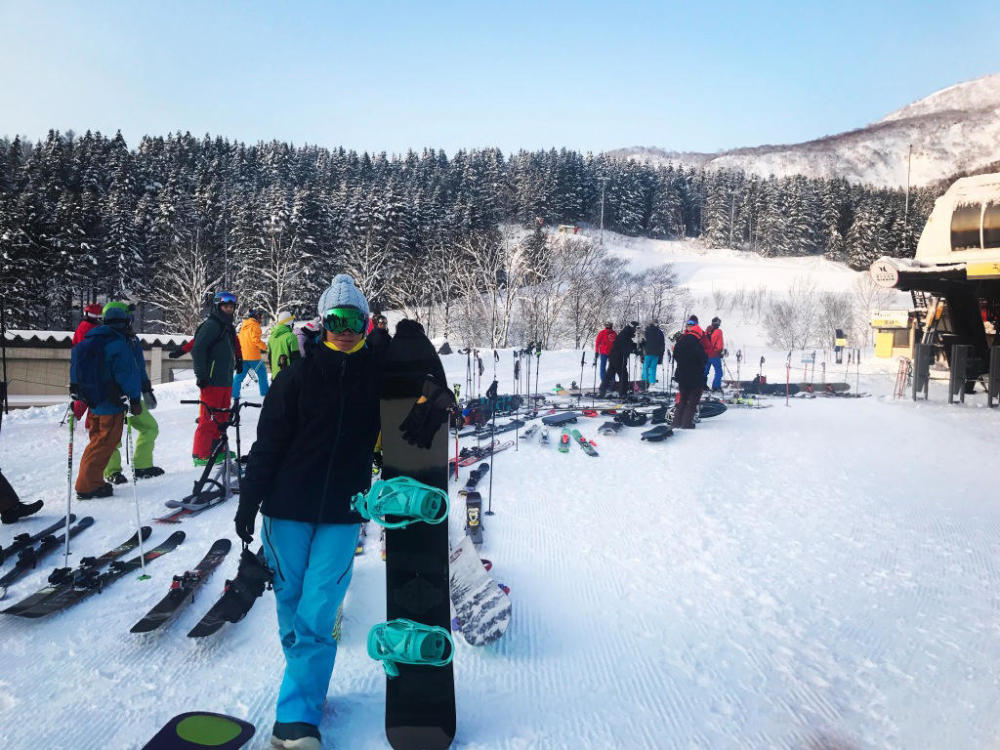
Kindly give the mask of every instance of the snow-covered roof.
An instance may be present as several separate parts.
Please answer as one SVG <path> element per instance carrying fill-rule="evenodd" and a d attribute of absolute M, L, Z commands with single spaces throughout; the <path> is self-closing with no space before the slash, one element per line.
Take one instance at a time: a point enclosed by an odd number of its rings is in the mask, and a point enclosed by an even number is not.
<path fill-rule="evenodd" d="M 73 331 L 34 330 L 26 329 L 11 329 L 5 332 L 4 337 L 8 343 L 17 345 L 40 346 L 54 346 L 58 347 L 72 345 Z M 179 346 L 191 337 L 190 336 L 174 334 L 147 334 L 141 333 L 137 335 L 145 347 L 170 347 Z"/>

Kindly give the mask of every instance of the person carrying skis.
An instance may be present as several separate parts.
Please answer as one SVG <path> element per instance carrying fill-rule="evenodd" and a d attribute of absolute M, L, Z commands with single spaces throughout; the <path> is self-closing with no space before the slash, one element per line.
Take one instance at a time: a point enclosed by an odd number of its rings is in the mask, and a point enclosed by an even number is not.
<path fill-rule="evenodd" d="M 275 324 L 270 333 L 267 346 L 271 369 L 272 379 L 277 378 L 278 374 L 300 358 L 300 354 L 297 338 L 292 330 L 293 316 L 286 311 L 279 311 L 276 316 Z"/>
<path fill-rule="evenodd" d="M 665 337 L 663 332 L 658 326 L 658 321 L 654 319 L 647 326 L 644 331 L 645 351 L 643 366 L 642 380 L 650 387 L 657 382 L 656 375 L 658 366 L 662 361 L 665 351 Z"/>
<path fill-rule="evenodd" d="M 29 503 L 23 503 L 2 472 L 0 470 L 0 523 L 11 524 L 23 518 L 38 512 L 43 506 L 43 501 L 39 500 Z"/>
<path fill-rule="evenodd" d="M 228 412 L 209 411 L 205 405 L 220 409 L 230 409 L 234 373 L 241 369 L 238 342 L 233 323 L 237 300 L 235 295 L 221 290 L 214 295 L 212 309 L 206 320 L 200 324 L 195 334 L 191 351 L 199 397 L 202 402 L 193 441 L 192 455 L 195 466 L 203 466 L 207 463 L 216 442 L 221 439 L 220 425 L 228 422 Z M 215 463 L 223 462 L 227 458 L 220 453 Z"/>
<path fill-rule="evenodd" d="M 638 325 L 638 321 L 632 321 L 621 330 L 615 338 L 608 355 L 608 368 L 600 384 L 598 397 L 603 398 L 617 376 L 620 397 L 624 399 L 629 389 L 630 384 L 628 372 L 628 358 L 635 350 L 634 338 Z"/>
<path fill-rule="evenodd" d="M 93 303 L 85 306 L 81 320 L 74 333 L 72 340 L 73 347 L 80 343 L 89 331 L 101 325 L 102 309 L 99 304 Z M 73 401 L 72 409 L 75 418 L 78 422 L 87 411 L 87 405 L 81 400 Z"/>
<path fill-rule="evenodd" d="M 278 698 L 272 740 L 274 747 L 320 750 L 319 725 L 337 654 L 337 642 L 332 635 L 338 609 L 350 584 L 361 517 L 350 509 L 351 496 L 370 488 L 374 450 L 380 431 L 379 403 L 382 365 L 387 351 L 366 341 L 368 302 L 349 275 L 339 274 L 321 296 L 317 308 L 323 321 L 324 337 L 311 355 L 290 365 L 273 383 L 260 415 L 256 441 L 250 451 L 234 520 L 237 535 L 247 544 L 253 541 L 258 510 L 263 514 L 261 533 L 265 558 L 273 572 L 279 631 L 286 664 Z M 392 346 L 431 346 L 418 323 L 400 321 Z M 442 390 L 450 394 L 441 372 Z"/>
<path fill-rule="evenodd" d="M 722 359 L 724 348 L 724 338 L 720 327 L 722 320 L 718 317 L 714 317 L 710 325 L 704 332 L 704 342 L 707 358 L 704 371 L 704 388 L 708 390 L 708 374 L 713 367 L 715 372 L 711 388 L 713 392 L 722 390 L 722 378 L 723 374 Z"/>
<path fill-rule="evenodd" d="M 126 302 L 112 301 L 107 303 L 102 310 L 106 320 L 110 309 L 117 309 L 125 312 L 128 317 L 128 323 L 124 330 L 126 340 L 140 374 L 143 408 L 139 413 L 126 417 L 126 424 L 135 429 L 138 433 L 132 457 L 136 478 L 150 478 L 162 475 L 165 470 L 153 464 L 153 452 L 156 438 L 158 434 L 158 424 L 150 411 L 156 408 L 157 402 L 148 377 L 141 343 L 132 327 L 133 317 Z M 104 470 L 104 479 L 113 484 L 124 484 L 128 481 L 122 472 L 120 442 L 114 449 Z"/>
<path fill-rule="evenodd" d="M 104 480 L 104 469 L 120 441 L 124 424 L 124 415 L 127 410 L 134 416 L 142 412 L 142 373 L 127 339 L 131 315 L 120 307 L 111 307 L 105 312 L 103 325 L 93 328 L 72 351 L 70 397 L 84 400 L 91 411 L 88 421 L 89 441 L 82 456 L 75 486 L 78 500 L 113 496 L 113 486 Z"/>
<path fill-rule="evenodd" d="M 606 321 L 603 328 L 597 335 L 595 343 L 595 356 L 600 358 L 599 372 L 602 383 L 605 378 L 608 358 L 617 335 L 613 329 L 613 325 L 611 321 Z"/>
<path fill-rule="evenodd" d="M 695 429 L 694 418 L 704 385 L 707 356 L 703 342 L 704 334 L 698 323 L 697 317 L 693 315 L 687 321 L 684 329 L 674 346 L 673 353 L 675 365 L 674 379 L 678 382 L 679 394 L 672 423 L 673 428 L 686 429 Z"/>
<path fill-rule="evenodd" d="M 255 374 L 261 398 L 265 397 L 268 391 L 268 381 L 266 364 L 262 358 L 262 353 L 266 352 L 267 348 L 262 341 L 261 332 L 261 320 L 265 312 L 260 307 L 250 307 L 241 325 L 238 335 L 239 348 L 244 365 L 234 378 L 232 389 L 232 397 L 234 401 L 240 398 L 241 387 L 244 380 L 251 371 Z"/>

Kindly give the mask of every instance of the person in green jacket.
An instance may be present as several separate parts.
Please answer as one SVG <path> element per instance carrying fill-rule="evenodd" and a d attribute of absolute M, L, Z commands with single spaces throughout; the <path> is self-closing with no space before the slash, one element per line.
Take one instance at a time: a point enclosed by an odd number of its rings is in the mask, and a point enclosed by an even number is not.
<path fill-rule="evenodd" d="M 300 358 L 300 354 L 297 337 L 293 331 L 291 325 L 294 320 L 293 316 L 286 311 L 279 311 L 275 319 L 276 325 L 272 328 L 267 345 L 272 378 L 277 377 L 278 373 L 289 366 Z"/>
<path fill-rule="evenodd" d="M 155 442 L 158 432 L 158 424 L 150 411 L 156 408 L 157 402 L 148 376 L 141 344 L 132 327 L 130 322 L 123 332 L 136 361 L 141 378 L 141 388 L 145 407 L 138 415 L 129 415 L 126 420 L 127 425 L 138 433 L 131 460 L 135 469 L 136 478 L 150 478 L 162 475 L 165 470 L 153 464 L 153 454 Z M 120 442 L 112 454 L 104 470 L 104 479 L 113 484 L 124 484 L 128 481 L 122 472 Z M 110 309 L 116 308 L 126 312 L 130 321 L 133 315 L 127 303 L 120 301 L 110 301 L 103 308 L 102 315 L 106 315 Z"/>

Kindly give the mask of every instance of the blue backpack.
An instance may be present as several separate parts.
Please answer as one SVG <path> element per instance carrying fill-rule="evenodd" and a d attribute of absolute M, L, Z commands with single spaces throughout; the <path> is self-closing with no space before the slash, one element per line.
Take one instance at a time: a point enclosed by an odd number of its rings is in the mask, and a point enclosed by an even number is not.
<path fill-rule="evenodd" d="M 108 341 L 108 333 L 103 331 L 101 335 L 88 335 L 73 348 L 71 356 L 70 378 L 71 388 L 88 407 L 93 408 L 103 401 L 115 397 L 115 383 L 105 357 L 105 348 Z"/>

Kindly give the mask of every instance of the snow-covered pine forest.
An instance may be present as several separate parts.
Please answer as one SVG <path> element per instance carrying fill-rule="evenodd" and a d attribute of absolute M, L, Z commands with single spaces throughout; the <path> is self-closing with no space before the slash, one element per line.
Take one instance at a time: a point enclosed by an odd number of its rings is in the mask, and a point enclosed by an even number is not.
<path fill-rule="evenodd" d="M 551 229 L 562 224 L 603 227 L 627 236 L 665 239 L 700 238 L 706 247 L 743 249 L 764 256 L 823 256 L 861 270 L 881 254 L 909 256 L 935 196 L 932 190 L 912 191 L 904 230 L 904 191 L 869 188 L 841 181 L 799 177 L 764 179 L 734 171 L 712 172 L 651 165 L 563 149 L 505 155 L 496 149 L 459 151 L 451 156 L 433 149 L 392 156 L 272 142 L 252 145 L 190 134 L 146 137 L 131 151 L 122 136 L 51 132 L 43 142 L 0 139 L 0 273 L 11 328 L 69 328 L 80 303 L 125 295 L 140 303 L 137 323 L 143 331 L 190 331 L 200 319 L 206 292 L 224 286 L 273 313 L 282 307 L 304 312 L 336 271 L 350 272 L 379 308 L 400 309 L 423 320 L 432 334 L 505 347 L 515 334 L 553 344 L 550 320 L 563 319 L 558 342 L 576 347 L 604 316 L 655 315 L 672 305 L 670 269 L 631 271 L 589 236 L 559 235 Z M 529 289 L 515 299 L 506 289 Z M 455 330 L 453 320 L 463 320 L 466 330 Z"/>

